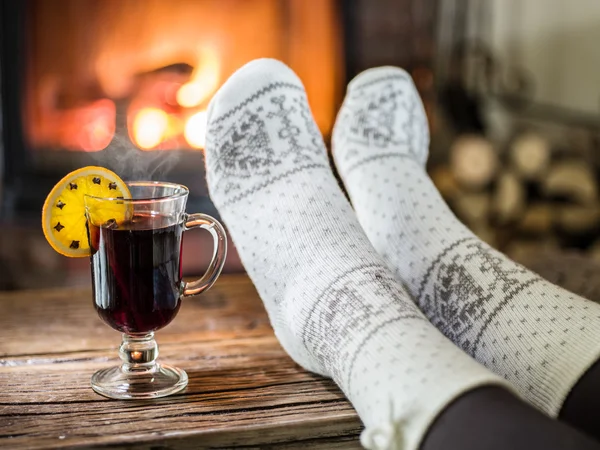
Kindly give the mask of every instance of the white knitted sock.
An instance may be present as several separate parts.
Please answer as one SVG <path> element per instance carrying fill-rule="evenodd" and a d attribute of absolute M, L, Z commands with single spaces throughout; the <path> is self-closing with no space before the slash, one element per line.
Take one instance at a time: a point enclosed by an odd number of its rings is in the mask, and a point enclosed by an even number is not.
<path fill-rule="evenodd" d="M 513 383 L 524 397 L 546 413 L 556 417 L 571 388 L 600 355 L 600 306 L 555 286 L 508 259 L 482 242 L 457 220 L 444 202 L 425 171 L 429 140 L 426 118 L 420 99 L 408 74 L 398 68 L 385 67 L 366 71 L 351 82 L 334 129 L 333 148 L 335 162 L 350 196 L 361 225 L 376 249 L 405 285 L 429 320 L 460 347 L 490 369 Z"/>
<path fill-rule="evenodd" d="M 249 63 L 233 75 L 216 94 L 209 107 L 206 153 L 207 177 L 211 196 L 231 234 L 243 263 L 263 300 L 278 339 L 294 360 L 307 369 L 333 378 L 352 402 L 366 426 L 361 441 L 370 449 L 416 449 L 430 424 L 441 410 L 460 394 L 480 385 L 505 383 L 459 350 L 429 323 L 385 266 L 368 241 L 331 172 L 322 139 L 311 115 L 302 84 L 292 71 L 280 62 L 264 59 Z"/>

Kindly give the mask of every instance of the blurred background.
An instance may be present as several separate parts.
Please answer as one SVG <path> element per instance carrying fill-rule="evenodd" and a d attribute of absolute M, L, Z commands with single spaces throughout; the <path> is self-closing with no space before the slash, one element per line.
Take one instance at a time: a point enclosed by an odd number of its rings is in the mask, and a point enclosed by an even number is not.
<path fill-rule="evenodd" d="M 600 3 L 593 0 L 281 0 L 24 0 L 0 2 L 0 101 L 2 121 L 0 149 L 0 290 L 89 284 L 89 261 L 61 257 L 45 241 L 40 227 L 41 205 L 54 184 L 68 172 L 86 165 L 101 165 L 114 170 L 125 179 L 158 179 L 183 183 L 191 189 L 188 211 L 218 215 L 208 197 L 204 174 L 203 154 L 206 108 L 212 95 L 234 70 L 256 57 L 273 57 L 288 63 L 304 81 L 315 118 L 327 142 L 347 81 L 364 69 L 385 64 L 401 66 L 411 73 L 426 105 L 432 136 L 429 173 L 455 213 L 485 241 L 519 260 L 548 251 L 575 249 L 590 259 L 600 259 L 600 51 Z M 187 275 L 201 274 L 212 252 L 210 238 L 201 232 L 186 233 L 183 265 Z M 233 245 L 225 271 L 243 271 Z"/>

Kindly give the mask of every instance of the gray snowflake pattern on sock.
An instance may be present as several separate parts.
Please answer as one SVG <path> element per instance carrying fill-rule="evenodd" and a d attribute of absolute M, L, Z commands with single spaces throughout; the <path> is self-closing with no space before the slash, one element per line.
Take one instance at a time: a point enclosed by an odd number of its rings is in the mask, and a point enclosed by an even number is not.
<path fill-rule="evenodd" d="M 424 164 L 428 153 L 422 149 L 427 147 L 429 138 L 425 116 L 423 112 L 421 103 L 412 96 L 407 96 L 404 90 L 398 87 L 398 84 L 412 83 L 410 77 L 403 73 L 395 73 L 354 87 L 349 91 L 337 121 L 345 125 L 334 128 L 334 139 L 348 147 L 338 164 L 343 164 L 346 171 L 351 171 L 365 162 L 401 156 L 408 156 Z M 367 88 L 376 84 L 381 89 L 371 90 Z M 368 155 L 360 149 L 365 146 L 369 147 Z M 403 150 L 389 152 L 390 148 Z"/>
<path fill-rule="evenodd" d="M 296 164 L 296 171 L 319 166 L 328 167 L 328 161 L 321 152 L 319 144 L 323 140 L 317 130 L 309 125 L 305 117 L 307 112 L 296 104 L 305 104 L 302 92 L 277 95 L 268 95 L 279 86 L 274 84 L 263 89 L 263 93 L 257 93 L 253 96 L 256 100 L 266 96 L 269 102 L 260 102 L 256 107 L 248 104 L 243 108 L 238 120 L 231 123 L 217 119 L 212 122 L 207 134 L 213 138 L 217 144 L 219 157 L 211 160 L 210 174 L 228 180 L 223 185 L 217 184 L 216 189 L 222 189 L 225 194 L 237 199 L 256 188 L 287 175 L 291 163 Z M 278 121 L 277 139 L 275 143 L 265 129 L 265 119 Z"/>
<path fill-rule="evenodd" d="M 464 392 L 482 385 L 508 385 L 463 353 L 431 325 L 370 244 L 330 169 L 325 146 L 311 114 L 301 83 L 289 68 L 274 60 L 260 60 L 248 64 L 229 79 L 218 92 L 209 106 L 206 157 L 208 186 L 215 205 L 228 228 L 242 261 L 264 303 L 278 340 L 293 359 L 307 369 L 331 377 L 347 395 L 366 425 L 361 442 L 371 450 L 416 450 L 429 425 L 446 405 Z"/>
<path fill-rule="evenodd" d="M 428 149 L 428 132 L 419 125 L 426 122 L 424 108 L 413 106 L 421 101 L 406 72 L 393 67 L 368 70 L 352 81 L 334 129 L 333 140 L 334 159 L 362 226 L 372 243 L 390 267 L 409 290 L 423 312 L 436 327 L 477 360 L 515 385 L 525 398 L 550 415 L 556 416 L 568 393 L 582 375 L 600 356 L 600 307 L 554 285 L 510 260 L 481 241 L 454 217 L 425 171 L 424 165 Z M 355 124 L 371 124 L 379 117 L 387 125 L 392 115 L 394 123 L 391 140 L 362 139 L 373 134 Z M 371 99 L 388 98 L 392 89 L 398 102 L 378 102 Z M 366 113 L 371 119 L 363 119 Z"/>

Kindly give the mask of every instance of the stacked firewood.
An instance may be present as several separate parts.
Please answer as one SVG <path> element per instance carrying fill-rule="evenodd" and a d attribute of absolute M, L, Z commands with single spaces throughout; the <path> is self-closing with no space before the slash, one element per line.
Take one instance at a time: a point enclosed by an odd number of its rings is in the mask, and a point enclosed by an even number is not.
<path fill-rule="evenodd" d="M 477 234 L 489 243 L 517 258 L 523 254 L 561 248 L 579 248 L 600 256 L 600 202 L 595 164 L 580 154 L 557 150 L 542 134 L 529 130 L 515 135 L 501 151 L 489 140 L 479 135 L 462 135 L 455 139 L 450 149 L 449 162 L 430 169 L 431 176 L 444 197 L 459 218 Z"/>

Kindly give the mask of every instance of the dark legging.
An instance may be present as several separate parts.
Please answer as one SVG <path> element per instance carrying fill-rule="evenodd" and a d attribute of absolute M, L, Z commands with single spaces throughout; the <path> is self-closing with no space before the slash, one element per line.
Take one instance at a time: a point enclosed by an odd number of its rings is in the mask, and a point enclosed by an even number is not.
<path fill-rule="evenodd" d="M 562 420 L 585 432 L 596 439 L 600 442 L 600 360 L 589 369 L 579 381 L 567 398 L 564 404 L 559 417 Z"/>
<path fill-rule="evenodd" d="M 588 424 L 586 414 L 593 408 L 583 401 L 584 408 L 580 409 L 573 404 L 580 395 L 582 400 L 587 392 L 578 392 L 584 384 L 584 379 L 573 392 L 564 408 L 561 416 L 565 422 L 557 421 L 549 418 L 525 403 L 508 391 L 499 387 L 483 387 L 464 394 L 443 411 L 431 427 L 421 446 L 421 450 L 600 450 L 600 444 L 583 433 L 570 426 L 566 421 L 584 430 Z M 596 381 L 594 393 L 598 393 L 600 384 Z"/>

